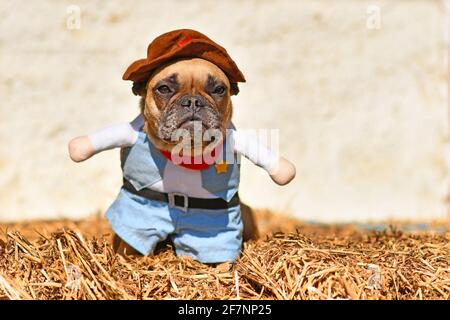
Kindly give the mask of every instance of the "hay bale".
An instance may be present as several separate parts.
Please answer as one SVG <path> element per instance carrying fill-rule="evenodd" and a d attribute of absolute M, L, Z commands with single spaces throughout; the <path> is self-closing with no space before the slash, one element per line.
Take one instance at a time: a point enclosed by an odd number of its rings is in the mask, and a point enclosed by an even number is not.
<path fill-rule="evenodd" d="M 262 239 L 245 243 L 242 255 L 234 265 L 207 266 L 187 258 L 177 258 L 169 244 L 150 257 L 122 257 L 114 254 L 107 235 L 98 238 L 92 235 L 105 228 L 104 222 L 99 219 L 100 226 L 93 226 L 92 222 L 70 223 L 70 227 L 50 233 L 44 232 L 32 238 L 16 230 L 6 230 L 0 242 L 0 299 L 450 299 L 450 235 L 425 232 L 416 234 L 404 233 L 394 229 L 386 231 L 363 231 L 348 227 L 332 228 L 305 226 L 286 221 L 283 232 L 269 233 L 263 228 L 265 235 Z M 265 219 L 266 227 L 270 228 L 274 226 L 270 219 Z M 17 224 L 15 229 L 21 229 Z"/>

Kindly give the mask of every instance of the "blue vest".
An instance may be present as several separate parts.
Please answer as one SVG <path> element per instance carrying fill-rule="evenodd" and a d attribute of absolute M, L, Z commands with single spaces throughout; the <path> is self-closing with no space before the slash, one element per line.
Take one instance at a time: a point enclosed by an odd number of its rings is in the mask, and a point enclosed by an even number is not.
<path fill-rule="evenodd" d="M 140 131 L 136 143 L 131 147 L 122 149 L 121 163 L 124 178 L 128 180 L 134 187 L 137 191 L 148 187 L 161 180 L 168 160 L 161 153 L 151 142 L 145 132 Z M 215 163 L 211 165 L 207 169 L 200 171 L 201 175 L 202 187 L 211 193 L 227 201 L 231 199 L 238 190 L 240 175 L 240 163 L 239 155 L 231 151 L 225 142 L 222 149 L 222 157 L 218 158 L 229 159 L 233 159 L 232 163 L 226 163 L 226 170 L 217 170 Z"/>

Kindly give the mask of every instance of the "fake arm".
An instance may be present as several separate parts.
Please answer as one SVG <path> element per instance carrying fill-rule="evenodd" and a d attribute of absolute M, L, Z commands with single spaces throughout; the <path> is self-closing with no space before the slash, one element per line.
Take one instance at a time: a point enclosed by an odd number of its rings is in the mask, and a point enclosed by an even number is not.
<path fill-rule="evenodd" d="M 256 165 L 264 169 L 269 174 L 273 181 L 279 185 L 286 185 L 295 177 L 296 171 L 295 167 L 291 162 L 284 158 L 278 156 L 275 152 L 259 142 L 255 136 L 239 131 L 233 130 L 232 134 L 235 150 L 244 156 Z"/>
<path fill-rule="evenodd" d="M 94 155 L 105 150 L 121 147 L 133 146 L 137 139 L 139 130 L 143 123 L 142 117 L 139 116 L 130 123 L 121 123 L 109 126 L 90 134 L 77 137 L 73 139 L 69 142 L 69 154 L 72 160 L 76 162 L 80 162 L 88 159 Z"/>

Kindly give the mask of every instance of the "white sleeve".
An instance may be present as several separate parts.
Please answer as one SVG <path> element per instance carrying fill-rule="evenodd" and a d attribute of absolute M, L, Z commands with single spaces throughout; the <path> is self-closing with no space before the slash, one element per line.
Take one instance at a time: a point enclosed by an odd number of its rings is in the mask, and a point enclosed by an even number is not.
<path fill-rule="evenodd" d="M 109 126 L 88 135 L 91 142 L 96 153 L 107 150 L 119 147 L 126 147 L 134 145 L 136 142 L 138 137 L 138 133 L 143 124 L 143 120 L 141 114 L 130 123 L 121 123 Z"/>
<path fill-rule="evenodd" d="M 256 165 L 262 168 L 270 174 L 272 173 L 278 163 L 279 157 L 278 153 L 270 149 L 259 141 L 256 135 L 244 132 L 243 131 L 231 130 L 231 136 L 233 140 L 234 150 L 244 156 Z"/>

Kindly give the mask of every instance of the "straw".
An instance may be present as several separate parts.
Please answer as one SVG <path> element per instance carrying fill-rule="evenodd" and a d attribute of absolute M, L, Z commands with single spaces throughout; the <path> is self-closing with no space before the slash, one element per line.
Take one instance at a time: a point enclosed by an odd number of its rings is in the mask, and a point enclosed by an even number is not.
<path fill-rule="evenodd" d="M 244 244 L 242 255 L 236 263 L 215 266 L 205 265 L 188 258 L 176 256 L 171 244 L 161 247 L 155 254 L 148 257 L 123 257 L 115 254 L 110 243 L 111 232 L 105 220 L 99 217 L 76 222 L 72 221 L 42 222 L 9 225 L 0 236 L 0 299 L 450 299 L 450 234 L 432 232 L 404 233 L 394 228 L 382 231 L 365 231 L 350 227 L 333 227 L 304 225 L 290 218 L 261 211 L 256 214 L 262 237 Z"/>

